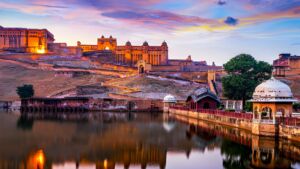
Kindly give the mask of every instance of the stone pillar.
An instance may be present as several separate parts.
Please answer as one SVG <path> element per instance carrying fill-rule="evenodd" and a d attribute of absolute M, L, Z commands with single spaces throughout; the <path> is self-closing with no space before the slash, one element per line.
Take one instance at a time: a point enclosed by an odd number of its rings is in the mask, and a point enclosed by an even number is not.
<path fill-rule="evenodd" d="M 233 103 L 233 109 L 236 110 L 236 100 L 234 100 Z"/>
<path fill-rule="evenodd" d="M 228 100 L 226 100 L 226 107 L 224 108 L 228 109 Z"/>
<path fill-rule="evenodd" d="M 273 124 L 276 124 L 276 111 L 275 110 L 272 112 L 273 116 Z"/>

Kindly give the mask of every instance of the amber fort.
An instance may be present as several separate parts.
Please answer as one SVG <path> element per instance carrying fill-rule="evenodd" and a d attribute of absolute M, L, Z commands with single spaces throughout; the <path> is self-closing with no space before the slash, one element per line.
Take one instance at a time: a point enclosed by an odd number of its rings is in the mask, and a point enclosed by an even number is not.
<path fill-rule="evenodd" d="M 152 71 L 197 71 L 220 70 L 221 66 L 215 66 L 215 64 L 209 65 L 204 61 L 193 61 L 191 56 L 187 56 L 186 59 L 170 59 L 169 54 L 169 48 L 167 42 L 163 41 L 161 44 L 153 46 L 146 41 L 140 45 L 134 45 L 128 41 L 123 45 L 118 45 L 117 39 L 111 36 L 107 37 L 102 36 L 98 38 L 96 44 L 83 44 L 79 41 L 77 42 L 77 46 L 69 46 L 65 43 L 61 43 L 55 42 L 54 35 L 46 29 L 15 28 L 0 27 L 0 50 L 16 52 L 23 52 L 37 54 L 54 54 L 70 56 L 93 56 L 104 62 L 119 65 L 142 68 L 139 70 L 143 72 Z"/>

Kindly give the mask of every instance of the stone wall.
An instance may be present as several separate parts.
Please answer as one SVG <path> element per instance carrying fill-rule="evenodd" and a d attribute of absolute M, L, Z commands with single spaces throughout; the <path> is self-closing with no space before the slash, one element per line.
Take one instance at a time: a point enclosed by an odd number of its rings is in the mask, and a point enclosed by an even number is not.
<path fill-rule="evenodd" d="M 277 125 L 279 124 L 273 125 L 275 124 L 260 123 L 252 122 L 252 120 L 242 119 L 217 115 L 204 113 L 200 113 L 192 111 L 175 109 L 170 107 L 169 112 L 170 114 L 175 116 L 175 117 L 190 123 L 193 123 L 193 121 L 197 121 L 202 120 L 219 124 L 227 126 L 234 127 L 250 131 L 255 135 L 275 137 L 278 137 L 300 142 L 300 125 L 299 127 L 295 126 L 289 126 L 281 124 Z"/>
<path fill-rule="evenodd" d="M 203 120 L 212 122 L 228 126 L 235 127 L 251 131 L 252 129 L 252 122 L 251 120 L 241 119 L 230 117 L 223 116 L 210 114 L 194 112 L 194 111 L 181 110 L 175 109 L 170 108 L 169 113 L 170 111 L 170 114 L 178 115 L 188 117 L 186 118 L 191 118 Z"/>
<path fill-rule="evenodd" d="M 266 136 L 270 136 L 275 137 L 278 132 L 278 126 L 277 126 L 273 124 L 259 123 L 253 122 L 252 125 L 252 133 L 258 135 Z"/>
<path fill-rule="evenodd" d="M 90 105 L 95 105 L 89 109 L 93 110 L 97 110 L 116 111 L 126 111 L 131 110 L 129 111 L 144 112 L 155 111 L 162 112 L 163 110 L 163 102 L 160 100 L 151 100 L 131 99 L 119 99 L 106 98 L 102 99 L 93 99 L 90 101 Z"/>
<path fill-rule="evenodd" d="M 283 125 L 279 125 L 279 135 L 280 137 L 285 138 L 296 141 L 300 141 L 300 127 L 290 126 Z"/>

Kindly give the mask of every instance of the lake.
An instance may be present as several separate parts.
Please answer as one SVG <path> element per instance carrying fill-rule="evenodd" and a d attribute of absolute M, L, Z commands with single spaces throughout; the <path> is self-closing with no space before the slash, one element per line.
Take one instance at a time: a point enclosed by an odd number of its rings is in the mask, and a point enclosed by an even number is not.
<path fill-rule="evenodd" d="M 167 115 L 138 113 L 131 114 L 121 113 L 100 113 L 90 116 L 89 120 L 82 120 L 78 121 L 70 120 L 36 119 L 21 118 L 20 116 L 12 113 L 0 112 L 0 169 L 69 169 L 76 168 L 80 169 L 131 168 L 146 168 L 152 169 L 156 168 L 177 169 L 196 169 L 200 168 L 209 169 L 215 169 L 226 168 L 230 169 L 243 168 L 300 168 L 300 144 L 284 140 L 254 136 L 245 131 L 230 128 L 200 121 L 198 125 L 187 124 L 179 121 Z"/>

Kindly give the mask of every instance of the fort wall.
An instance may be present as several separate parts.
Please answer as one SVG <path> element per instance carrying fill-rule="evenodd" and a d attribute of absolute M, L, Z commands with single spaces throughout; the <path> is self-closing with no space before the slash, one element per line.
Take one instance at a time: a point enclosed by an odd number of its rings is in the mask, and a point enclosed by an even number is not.
<path fill-rule="evenodd" d="M 227 126 L 238 128 L 250 131 L 255 135 L 259 135 L 277 137 L 283 138 L 295 141 L 300 141 L 300 128 L 297 124 L 293 125 L 291 124 L 287 125 L 282 123 L 277 125 L 271 124 L 262 124 L 258 125 L 257 123 L 253 122 L 252 118 L 241 117 L 245 115 L 244 114 L 238 113 L 235 114 L 240 114 L 239 117 L 230 116 L 229 114 L 212 114 L 203 112 L 199 112 L 193 111 L 174 108 L 170 107 L 172 108 L 169 108 L 169 114 L 182 121 L 183 120 L 187 122 L 192 124 L 197 122 L 200 120 L 206 121 L 222 125 Z M 278 133 L 275 136 L 274 133 Z"/>

